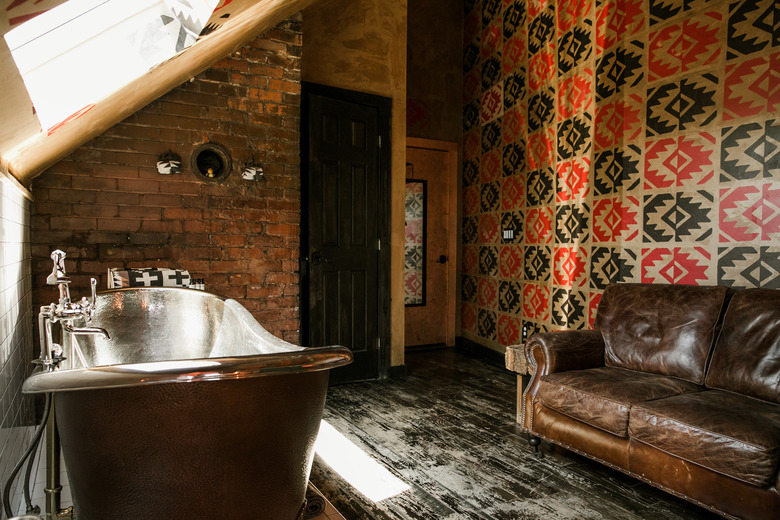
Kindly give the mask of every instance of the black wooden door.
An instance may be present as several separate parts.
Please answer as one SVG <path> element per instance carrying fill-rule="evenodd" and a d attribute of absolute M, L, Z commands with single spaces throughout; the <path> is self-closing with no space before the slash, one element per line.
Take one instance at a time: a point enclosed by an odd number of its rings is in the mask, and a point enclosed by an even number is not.
<path fill-rule="evenodd" d="M 343 345 L 353 350 L 354 364 L 335 370 L 330 379 L 335 382 L 380 378 L 384 370 L 383 346 L 384 324 L 386 273 L 381 272 L 384 209 L 381 154 L 381 114 L 377 107 L 354 101 L 349 94 L 342 91 L 319 93 L 309 85 L 304 95 L 306 99 L 304 119 L 308 124 L 303 170 L 304 213 L 303 262 L 304 339 L 306 346 Z"/>

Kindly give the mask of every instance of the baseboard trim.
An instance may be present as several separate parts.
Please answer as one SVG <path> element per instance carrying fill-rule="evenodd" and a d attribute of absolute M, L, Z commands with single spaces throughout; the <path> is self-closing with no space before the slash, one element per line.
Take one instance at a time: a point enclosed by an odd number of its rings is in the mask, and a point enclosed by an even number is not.
<path fill-rule="evenodd" d="M 504 354 L 501 353 L 467 338 L 459 336 L 456 338 L 455 347 L 456 351 L 464 354 L 489 360 L 491 362 L 504 366 L 505 362 Z"/>
<path fill-rule="evenodd" d="M 403 378 L 408 375 L 407 366 L 404 364 L 401 365 L 391 366 L 388 374 L 390 378 Z"/>

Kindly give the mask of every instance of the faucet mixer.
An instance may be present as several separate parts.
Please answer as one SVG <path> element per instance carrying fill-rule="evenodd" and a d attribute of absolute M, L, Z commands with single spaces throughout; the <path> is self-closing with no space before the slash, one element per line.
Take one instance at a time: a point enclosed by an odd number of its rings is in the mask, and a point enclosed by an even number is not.
<path fill-rule="evenodd" d="M 96 304 L 97 280 L 91 277 L 91 298 L 82 297 L 80 301 L 75 303 L 71 301 L 69 287 L 70 279 L 66 274 L 65 263 L 66 253 L 60 250 L 56 250 L 51 253 L 51 258 L 53 262 L 53 270 L 46 280 L 47 285 L 57 285 L 59 290 L 59 301 L 46 306 L 42 306 L 39 313 L 39 327 L 41 346 L 41 357 L 40 362 L 47 371 L 54 370 L 64 359 L 62 346 L 53 342 L 52 324 L 60 322 L 63 331 L 72 335 L 100 335 L 106 339 L 110 339 L 110 335 L 105 329 L 98 327 L 74 327 L 73 322 L 80 318 L 87 322 L 91 320 Z M 72 338 L 73 348 L 83 361 L 83 357 L 75 342 L 75 338 Z"/>
<path fill-rule="evenodd" d="M 65 265 L 64 261 L 66 257 L 66 253 L 60 250 L 55 250 L 50 255 L 53 262 L 53 269 L 51 274 L 47 277 L 46 282 L 49 285 L 60 285 L 61 291 L 63 288 L 67 291 L 70 280 L 66 273 Z M 66 296 L 69 300 L 69 291 Z M 61 298 L 64 296 L 62 292 L 60 294 Z"/>

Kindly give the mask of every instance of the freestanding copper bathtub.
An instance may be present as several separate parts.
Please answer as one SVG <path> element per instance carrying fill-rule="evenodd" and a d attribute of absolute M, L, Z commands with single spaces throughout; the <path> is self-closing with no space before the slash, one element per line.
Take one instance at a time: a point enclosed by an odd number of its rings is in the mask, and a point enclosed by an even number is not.
<path fill-rule="evenodd" d="M 98 294 L 95 314 L 88 327 L 102 327 L 112 336 L 109 341 L 98 335 L 63 336 L 65 361 L 57 371 L 34 373 L 24 384 L 25 393 L 53 392 L 56 416 L 77 519 L 81 520 L 120 520 L 192 518 L 209 519 L 241 517 L 274 520 L 292 520 L 300 518 L 327 388 L 329 369 L 351 362 L 351 352 L 343 347 L 301 348 L 276 338 L 257 323 L 248 311 L 235 301 L 200 291 L 174 288 L 142 288 L 110 291 Z"/>

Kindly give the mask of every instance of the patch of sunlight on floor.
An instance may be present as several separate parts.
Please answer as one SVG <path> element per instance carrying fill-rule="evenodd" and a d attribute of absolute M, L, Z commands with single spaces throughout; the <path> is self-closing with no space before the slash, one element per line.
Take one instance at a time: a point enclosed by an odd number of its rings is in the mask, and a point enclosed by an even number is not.
<path fill-rule="evenodd" d="M 322 460 L 340 475 L 364 496 L 376 503 L 400 494 L 410 489 L 408 485 L 396 477 L 327 422 L 322 420 L 315 450 Z"/>

